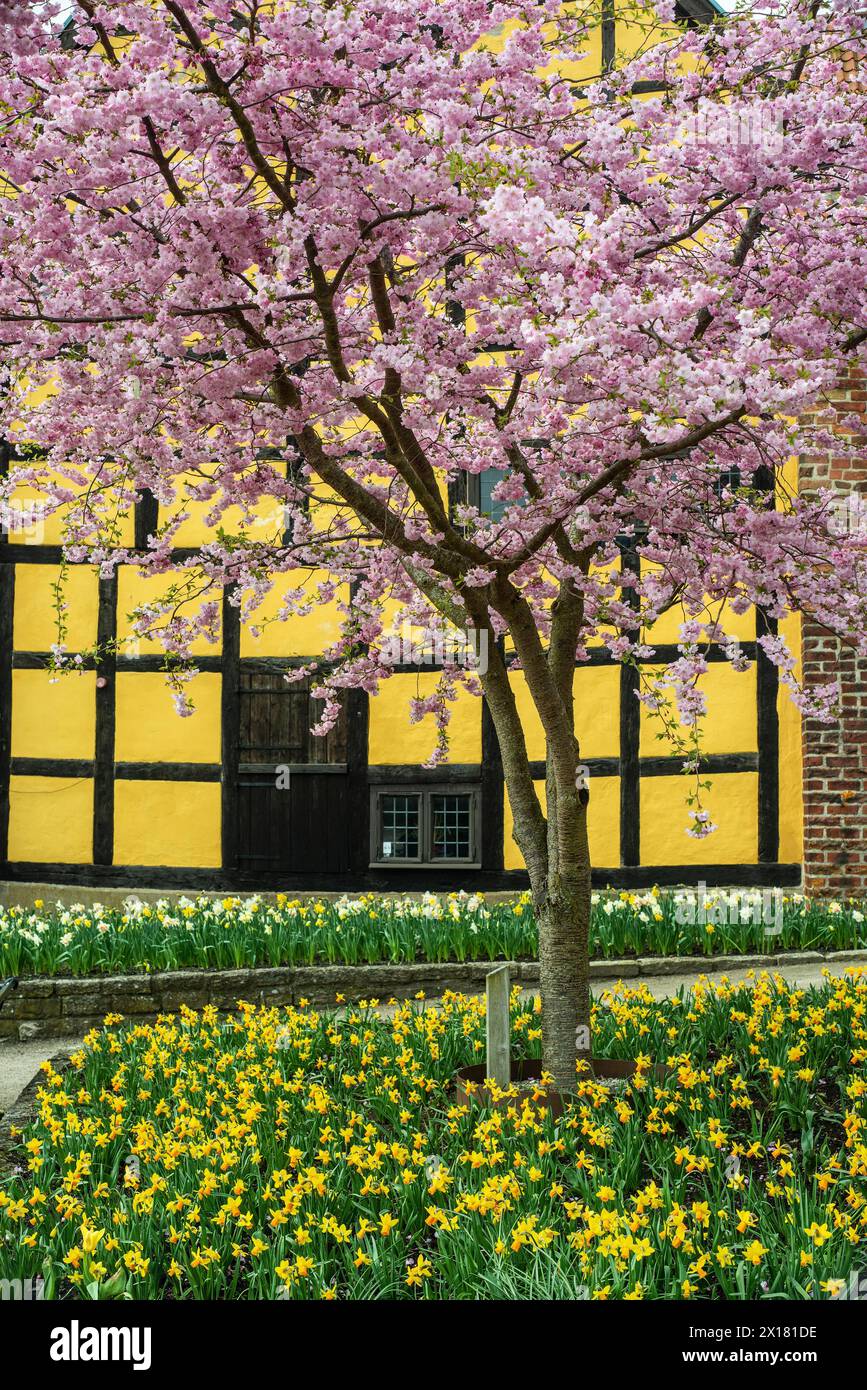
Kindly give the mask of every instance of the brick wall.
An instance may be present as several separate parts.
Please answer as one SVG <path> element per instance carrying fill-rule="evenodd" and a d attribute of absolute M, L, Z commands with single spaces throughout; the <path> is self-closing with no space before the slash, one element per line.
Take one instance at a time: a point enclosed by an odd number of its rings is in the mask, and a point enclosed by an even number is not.
<path fill-rule="evenodd" d="M 842 721 L 828 726 L 806 719 L 803 729 L 804 787 L 804 871 L 806 892 L 826 896 L 852 896 L 867 899 L 867 663 L 857 661 L 853 653 L 820 626 L 805 620 L 803 628 L 804 681 L 807 686 L 839 682 L 843 713 Z M 859 528 L 867 538 L 867 436 L 862 454 L 856 459 L 827 453 L 801 458 L 801 490 L 807 494 L 817 487 L 834 487 L 841 496 L 840 524 Z M 867 380 L 852 370 L 840 383 L 833 409 L 838 414 L 867 414 Z M 833 424 L 834 413 L 825 416 L 822 423 Z"/>

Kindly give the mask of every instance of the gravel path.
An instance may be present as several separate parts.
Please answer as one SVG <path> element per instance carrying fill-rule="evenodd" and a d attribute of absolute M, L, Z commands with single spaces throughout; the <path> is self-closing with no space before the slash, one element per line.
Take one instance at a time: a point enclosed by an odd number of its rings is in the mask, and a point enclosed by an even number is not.
<path fill-rule="evenodd" d="M 0 1116 L 10 1107 L 24 1088 L 33 1078 L 43 1061 L 61 1051 L 72 1051 L 82 1042 L 81 1035 L 70 1038 L 54 1038 L 34 1040 L 25 1042 L 11 1042 L 4 1039 L 0 1044 Z"/>
<path fill-rule="evenodd" d="M 24 1042 L 0 1041 L 0 1115 L 10 1106 L 35 1074 L 42 1062 L 60 1051 L 73 1051 L 83 1039 L 78 1037 L 40 1039 Z M 699 978 L 699 973 L 693 971 L 678 975 L 642 977 L 641 982 L 647 985 L 654 997 L 659 998 L 675 994 L 680 988 L 693 986 Z M 774 972 L 799 988 L 822 984 L 824 966 L 817 964 L 775 966 Z M 746 982 L 754 971 L 751 967 L 726 971 L 726 977 L 734 983 Z M 596 981 L 593 988 L 597 992 L 605 987 L 609 982 Z M 631 987 L 638 984 L 639 980 L 631 979 L 626 982 Z M 840 975 L 844 970 L 838 969 L 833 972 Z M 710 977 L 719 981 L 720 975 Z"/>

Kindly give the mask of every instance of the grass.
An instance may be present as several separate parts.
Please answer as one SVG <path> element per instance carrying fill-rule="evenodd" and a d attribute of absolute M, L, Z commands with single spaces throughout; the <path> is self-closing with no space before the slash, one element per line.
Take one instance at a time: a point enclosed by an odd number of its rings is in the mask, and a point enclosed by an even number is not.
<path fill-rule="evenodd" d="M 607 991 L 594 1003 L 595 1052 L 641 1061 L 633 1082 L 613 1092 L 582 1074 L 563 1117 L 554 1119 L 538 1093 L 514 1097 L 506 1111 L 454 1103 L 453 1072 L 483 1055 L 484 1001 L 449 994 L 439 1010 L 405 1002 L 389 1020 L 364 1005 L 339 1014 L 242 1006 L 228 1023 L 208 1008 L 137 1027 L 112 1017 L 88 1039 L 61 1076 L 47 1062 L 35 1118 L 20 1137 L 27 1167 L 0 1191 L 0 1279 L 43 1279 L 45 1298 L 298 1299 L 823 1299 L 840 1297 L 865 1263 L 867 1232 L 867 972 L 854 971 L 804 992 L 763 974 L 753 988 L 704 982 L 694 993 L 655 1001 L 644 986 Z M 512 1003 L 513 1055 L 539 1055 L 541 1017 L 515 993 Z M 651 1079 L 655 1062 L 668 1064 L 665 1081 Z"/>
<path fill-rule="evenodd" d="M 327 902 L 291 900 L 279 894 L 275 903 L 256 898 L 191 899 L 147 905 L 131 898 L 122 909 L 86 905 L 0 909 L 0 975 L 91 975 L 201 968 L 227 969 L 259 966 L 428 962 L 535 958 L 538 938 L 528 894 L 507 902 L 487 901 L 482 894 L 458 894 L 387 898 L 370 895 Z M 655 889 L 647 893 L 594 894 L 590 947 L 595 958 L 611 959 L 647 955 L 697 957 L 797 950 L 843 950 L 867 946 L 865 914 L 856 902 L 826 902 L 772 892 L 662 892 Z"/>

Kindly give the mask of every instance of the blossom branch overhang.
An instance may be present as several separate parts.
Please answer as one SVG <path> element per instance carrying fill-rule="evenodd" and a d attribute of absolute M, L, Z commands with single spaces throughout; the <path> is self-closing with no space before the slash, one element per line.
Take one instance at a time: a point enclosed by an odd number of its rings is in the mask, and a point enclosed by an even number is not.
<path fill-rule="evenodd" d="M 41 245 L 55 247 L 55 258 L 42 258 L 38 268 L 57 313 L 38 321 L 7 300 L 6 318 L 21 325 L 21 339 L 9 345 L 21 363 L 29 344 L 37 355 L 45 352 L 53 326 L 108 329 L 91 340 L 107 381 L 124 382 L 123 332 L 127 327 L 146 356 L 151 342 L 168 334 L 175 311 L 182 320 L 220 321 L 214 339 L 218 344 L 237 332 L 250 348 L 243 387 L 224 399 L 226 435 L 254 424 L 272 422 L 271 403 L 249 388 L 261 388 L 268 365 L 267 389 L 275 409 L 306 441 L 309 467 L 316 473 L 318 460 L 329 473 L 321 475 L 349 507 L 366 508 L 360 515 L 405 557 L 412 555 L 439 571 L 456 590 L 470 581 L 485 602 L 493 603 L 492 584 L 514 575 L 516 590 L 528 594 L 535 621 L 545 628 L 543 569 L 550 559 L 549 541 L 555 542 L 558 582 L 587 584 L 588 560 L 610 545 L 635 499 L 623 486 L 635 472 L 673 452 L 694 451 L 707 440 L 722 453 L 758 447 L 727 438 L 740 416 L 754 414 L 769 439 L 785 406 L 812 398 L 830 382 L 826 359 L 840 358 L 840 334 L 851 351 L 863 342 L 864 307 L 854 288 L 844 293 L 829 273 L 842 233 L 820 224 L 818 195 L 805 156 L 811 141 L 824 141 L 822 167 L 850 172 L 863 162 L 864 140 L 856 125 L 857 112 L 830 83 L 812 79 L 809 63 L 799 72 L 815 108 L 794 106 L 789 116 L 793 142 L 798 140 L 798 120 L 804 129 L 804 150 L 787 155 L 782 179 L 758 178 L 758 162 L 747 152 L 722 152 L 722 181 L 717 157 L 675 167 L 661 137 L 668 126 L 651 112 L 636 138 L 613 124 L 601 103 L 586 114 L 587 135 L 580 152 L 591 192 L 575 214 L 576 189 L 564 183 L 559 150 L 555 161 L 541 134 L 533 154 L 535 184 L 522 183 L 528 131 L 548 131 L 550 114 L 533 93 L 532 64 L 517 62 L 517 52 L 532 53 L 532 24 L 509 56 L 445 54 L 411 52 L 404 35 L 387 39 L 396 46 L 398 66 L 438 128 L 402 127 L 392 91 L 381 103 L 388 116 L 387 129 L 380 108 L 366 106 L 370 145 L 377 143 L 376 154 L 353 185 L 354 149 L 369 136 L 347 118 L 359 103 L 351 82 L 368 54 L 349 43 L 340 62 L 339 82 L 332 70 L 322 89 L 329 95 L 318 107 L 266 102 L 261 77 L 253 87 L 241 60 L 248 56 L 240 38 L 226 31 L 220 56 L 207 50 L 200 21 L 205 11 L 192 1 L 164 6 L 176 23 L 166 37 L 166 52 L 185 52 L 202 63 L 202 90 L 160 79 L 151 82 L 138 70 L 135 44 L 114 54 L 141 102 L 150 102 L 148 140 L 116 146 L 99 127 L 100 102 L 108 100 L 108 88 L 95 94 L 81 137 L 104 162 L 117 159 L 119 173 L 139 174 L 148 157 L 171 194 L 172 163 L 158 136 L 171 112 L 192 130 L 191 113 L 204 124 L 200 156 L 217 199 L 211 209 L 205 185 L 184 186 L 167 215 L 174 234 L 159 250 L 191 296 L 199 274 L 207 291 L 198 310 L 147 288 L 148 258 L 136 262 L 146 283 L 123 281 L 124 242 L 100 241 L 101 209 L 94 229 L 86 211 L 79 230 L 107 265 L 107 284 L 119 276 L 125 298 L 137 306 L 126 313 L 106 313 L 97 323 L 86 311 L 87 284 L 75 282 L 76 261 L 57 230 L 63 207 L 46 196 L 45 180 L 60 179 L 60 168 L 43 163 L 37 186 L 24 177 L 30 146 L 25 132 L 14 150 L 16 181 L 28 194 L 12 214 L 25 232 L 38 225 L 46 234 Z M 509 359 L 509 375 L 497 380 L 467 360 L 472 345 L 461 348 L 421 306 L 421 271 L 455 249 L 455 173 L 462 177 L 460 234 L 465 245 L 484 249 L 455 278 L 454 295 L 487 328 L 502 328 L 501 340 L 517 336 L 518 346 Z M 529 502 L 521 514 L 513 510 L 508 525 L 465 531 L 453 524 L 435 483 L 447 459 L 449 472 L 456 458 L 474 471 L 486 452 L 522 473 Z M 448 99 L 443 96 L 447 65 L 456 61 L 486 81 L 490 75 L 501 83 L 487 102 L 526 105 L 525 120 L 499 122 L 495 170 L 492 151 L 487 152 L 495 178 L 478 159 L 478 142 L 461 142 L 460 125 L 447 127 L 455 100 L 455 68 L 451 66 Z M 385 441 L 389 501 L 383 501 L 370 481 L 341 458 L 330 423 L 345 405 L 361 411 Z M 290 308 L 307 329 L 312 313 L 322 314 L 326 353 L 336 384 L 328 385 L 318 363 L 292 394 L 290 371 L 281 351 Z M 280 91 L 305 62 L 313 75 L 333 59 L 308 36 L 300 49 L 289 51 L 286 33 L 268 27 L 270 49 L 256 56 L 267 66 L 274 54 L 281 55 Z M 169 413 L 188 445 L 195 415 L 198 441 L 217 417 L 219 387 L 214 388 L 213 411 L 205 395 L 194 404 L 184 398 L 183 374 Z M 769 46 L 782 61 L 803 18 L 796 13 L 789 33 L 781 20 L 773 33 L 751 34 L 744 20 L 744 69 L 751 71 L 756 44 Z M 63 94 L 59 87 L 48 100 L 47 128 L 75 172 L 78 135 L 61 112 Z M 522 436 L 545 433 L 562 441 L 559 464 L 547 459 L 515 467 Z M 257 265 L 257 298 L 252 302 L 230 302 L 216 292 L 244 267 Z M 595 503 L 590 532 L 592 551 L 572 547 L 563 524 L 573 510 Z M 788 208 L 803 203 L 808 224 L 818 237 L 823 261 L 813 268 L 793 232 L 798 222 Z M 132 452 L 140 456 L 152 444 L 161 463 L 148 462 L 148 476 L 162 467 L 169 489 L 175 480 L 155 433 L 136 427 Z M 708 457 L 682 461 L 693 495 L 693 524 L 700 515 Z M 651 350 L 636 349 L 633 334 L 642 330 L 635 314 L 657 310 L 664 329 Z M 720 195 L 714 211 L 722 229 L 684 257 L 678 253 L 686 228 L 693 235 L 710 227 L 708 199 Z M 591 408 L 585 435 L 556 416 L 564 411 L 551 389 L 555 381 L 562 398 Z M 468 420 L 467 440 L 446 425 L 444 445 L 430 424 L 446 403 Z M 857 246 L 857 194 L 843 186 L 838 223 L 851 232 L 851 246 Z M 637 414 L 698 423 L 679 432 L 642 432 L 633 419 Z M 112 427 L 96 415 L 96 406 L 79 382 L 76 409 L 90 411 L 88 427 L 112 443 Z M 410 271 L 391 294 L 382 270 L 385 250 L 406 260 Z M 639 148 L 667 166 L 664 186 L 640 176 Z M 793 289 L 804 282 L 811 305 L 806 316 L 816 344 L 805 343 Z M 445 379 L 444 396 L 427 409 L 424 394 L 431 368 Z M 30 417 L 56 434 L 56 452 L 65 426 L 50 408 Z M 252 167 L 261 185 L 255 203 L 239 204 Z M 470 120 L 477 117 L 469 84 L 458 88 L 458 115 L 463 102 Z M 225 163 L 232 138 L 243 150 L 244 168 Z M 388 186 L 379 166 L 385 157 L 402 171 Z M 833 123 L 818 120 L 820 109 L 852 127 L 838 138 Z M 513 300 L 521 294 L 529 319 L 525 329 L 513 311 Z M 66 75 L 86 85 L 86 72 L 71 58 Z M 72 366 L 64 366 L 66 399 L 75 400 Z M 591 593 L 587 623 L 599 619 L 601 600 Z M 294 150 L 295 167 L 305 166 L 305 178 L 292 180 L 287 161 Z M 581 385 L 591 372 L 598 389 L 581 397 Z M 505 398 L 505 406 L 477 387 L 480 380 Z M 74 271 L 63 284 L 54 275 L 55 263 Z M 301 269 L 311 278 L 312 290 L 296 290 Z M 782 561 L 778 555 L 772 582 L 783 589 Z M 801 390 L 796 380 L 799 368 L 816 379 Z M 331 194 L 330 174 L 334 173 L 345 208 Z M 653 374 L 670 374 L 677 387 L 655 383 Z M 141 374 L 146 390 L 155 370 L 146 362 Z M 223 472 L 229 492 L 236 486 L 229 466 Z M 302 128 L 307 142 L 302 161 L 297 150 Z M 370 67 L 362 77 L 367 99 L 370 94 Z M 750 275 L 737 278 L 751 252 Z M 804 102 L 804 95 L 786 93 L 787 102 Z M 778 362 L 764 352 L 769 336 Z M 669 88 L 670 101 L 678 101 L 676 80 Z M 673 546 L 660 529 L 656 544 Z M 557 169 L 559 184 L 547 172 L 549 161 Z M 564 105 L 562 121 L 578 120 Z M 291 22 L 305 22 L 303 4 Z M 207 161 L 218 147 L 223 163 Z M 117 10 L 139 13 L 132 1 Z M 186 249 L 186 237 L 193 238 L 195 256 Z M 491 422 L 476 405 L 494 410 Z M 652 480 L 652 501 L 663 495 Z M 739 583 L 749 588 L 750 578 L 741 571 Z M 684 44 L 701 44 L 701 36 L 690 36 Z M 133 295 L 141 295 L 147 306 L 140 310 Z M 710 77 L 704 72 L 699 79 L 710 90 Z M 696 189 L 687 194 L 687 173 Z M 65 168 L 63 190 L 71 188 Z M 277 135 L 286 136 L 281 154 Z M 535 337 L 534 315 L 542 325 Z M 593 194 L 593 179 L 604 191 Z M 616 373 L 606 364 L 622 362 Z M 143 458 L 135 467 L 144 474 Z"/>

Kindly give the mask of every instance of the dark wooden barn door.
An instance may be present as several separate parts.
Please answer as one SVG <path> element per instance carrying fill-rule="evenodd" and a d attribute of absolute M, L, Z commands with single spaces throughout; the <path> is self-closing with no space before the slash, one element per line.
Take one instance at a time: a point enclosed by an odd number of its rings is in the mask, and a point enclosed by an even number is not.
<path fill-rule="evenodd" d="M 289 683 L 278 670 L 240 667 L 237 803 L 238 871 L 294 874 L 345 873 L 349 866 L 349 832 L 347 810 L 347 765 L 345 712 L 325 739 L 312 735 L 309 728 L 321 718 L 323 703 L 310 697 L 310 679 Z"/>

